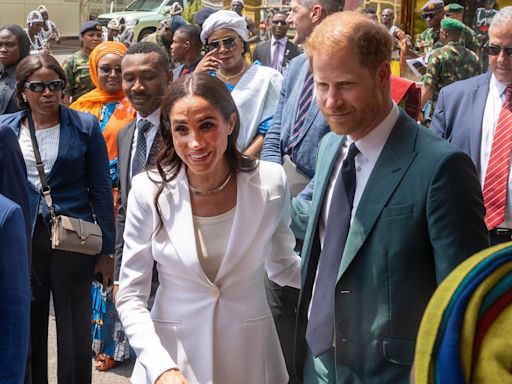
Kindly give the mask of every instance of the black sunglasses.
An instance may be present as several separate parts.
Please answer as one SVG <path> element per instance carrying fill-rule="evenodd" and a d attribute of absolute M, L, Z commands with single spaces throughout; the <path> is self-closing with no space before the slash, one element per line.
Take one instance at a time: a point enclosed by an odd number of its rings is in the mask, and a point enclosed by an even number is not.
<path fill-rule="evenodd" d="M 428 19 L 432 19 L 440 12 L 429 12 L 431 13 L 426 13 L 422 14 L 422 18 L 426 20 Z"/>
<path fill-rule="evenodd" d="M 32 92 L 41 93 L 47 88 L 51 91 L 59 91 L 63 90 L 65 86 L 65 82 L 61 79 L 56 79 L 58 80 L 54 80 L 47 82 L 49 83 L 45 83 L 41 81 L 35 81 L 27 82 L 23 85 L 27 88 L 31 90 Z"/>
<path fill-rule="evenodd" d="M 512 56 L 512 47 L 503 47 L 491 45 L 487 45 L 483 47 L 487 52 L 488 54 L 492 56 L 496 56 L 499 55 L 502 50 L 503 50 L 506 56 Z"/>
<path fill-rule="evenodd" d="M 97 68 L 99 68 L 99 72 L 103 75 L 110 75 L 114 70 L 115 75 L 121 75 L 122 72 L 121 67 L 122 66 L 116 66 L 112 68 L 113 67 L 105 66 L 101 66 Z"/>
<path fill-rule="evenodd" d="M 233 49 L 236 45 L 236 41 L 237 39 L 233 37 L 229 37 L 224 39 L 208 42 L 208 50 L 211 51 L 215 49 L 219 49 L 222 45 L 225 49 L 229 50 Z"/>
<path fill-rule="evenodd" d="M 286 26 L 287 24 L 288 23 L 284 20 L 272 20 L 272 24 L 275 25 L 279 25 Z"/>

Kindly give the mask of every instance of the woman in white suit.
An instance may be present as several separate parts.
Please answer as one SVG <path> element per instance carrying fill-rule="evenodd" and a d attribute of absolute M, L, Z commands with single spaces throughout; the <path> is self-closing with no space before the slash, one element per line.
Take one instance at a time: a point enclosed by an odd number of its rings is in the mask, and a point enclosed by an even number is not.
<path fill-rule="evenodd" d="M 133 179 L 124 234 L 125 244 L 120 275 L 120 289 L 115 302 L 130 343 L 138 357 L 132 376 L 132 383 L 286 384 L 288 378 L 277 335 L 264 291 L 264 272 L 278 284 L 300 287 L 300 260 L 293 250 L 294 237 L 290 230 L 289 195 L 284 172 L 280 165 L 257 161 L 242 154 L 235 148 L 240 125 L 238 112 L 230 93 L 221 81 L 202 72 L 179 78 L 169 89 L 162 104 L 162 146 L 156 170 L 138 175 Z M 157 263 L 160 285 L 150 314 L 146 305 L 150 290 L 153 261 Z"/>

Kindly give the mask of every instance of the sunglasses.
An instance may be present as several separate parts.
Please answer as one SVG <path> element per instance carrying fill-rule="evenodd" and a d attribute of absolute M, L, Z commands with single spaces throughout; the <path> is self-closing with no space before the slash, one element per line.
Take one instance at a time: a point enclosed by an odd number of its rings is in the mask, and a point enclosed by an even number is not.
<path fill-rule="evenodd" d="M 236 46 L 236 42 L 237 38 L 230 37 L 223 39 L 209 42 L 208 45 L 208 50 L 211 51 L 215 49 L 219 49 L 222 45 L 224 49 L 230 50 L 234 48 Z"/>
<path fill-rule="evenodd" d="M 500 54 L 502 50 L 503 52 L 504 50 L 505 55 L 510 57 L 511 55 L 512 57 L 512 47 L 503 47 L 491 45 L 488 45 L 484 46 L 484 48 L 487 52 L 488 54 L 492 56 L 496 56 Z"/>
<path fill-rule="evenodd" d="M 272 24 L 275 25 L 279 25 L 286 26 L 287 24 L 288 23 L 284 20 L 272 20 Z"/>
<path fill-rule="evenodd" d="M 426 20 L 428 19 L 432 19 L 436 17 L 435 16 L 440 12 L 433 12 L 429 13 L 426 13 L 422 14 L 422 18 Z"/>
<path fill-rule="evenodd" d="M 58 80 L 54 80 L 47 82 L 49 83 L 45 83 L 41 81 L 35 81 L 27 82 L 23 85 L 27 88 L 31 90 L 30 91 L 38 93 L 42 93 L 47 88 L 51 91 L 59 91 L 63 90 L 65 86 L 65 82 L 61 79 L 56 79 Z"/>
<path fill-rule="evenodd" d="M 120 76 L 122 72 L 121 70 L 121 66 L 117 66 L 112 68 L 108 66 L 101 66 L 97 68 L 99 68 L 99 72 L 103 75 L 110 75 L 114 70 L 114 74 Z"/>

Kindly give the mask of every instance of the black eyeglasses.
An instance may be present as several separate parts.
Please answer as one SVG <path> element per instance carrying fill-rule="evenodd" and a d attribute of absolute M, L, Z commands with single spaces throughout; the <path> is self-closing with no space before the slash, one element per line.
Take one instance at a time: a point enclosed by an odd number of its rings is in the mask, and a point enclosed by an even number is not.
<path fill-rule="evenodd" d="M 31 90 L 32 92 L 41 93 L 47 88 L 51 91 L 59 91 L 63 90 L 65 86 L 65 82 L 61 79 L 56 79 L 58 80 L 54 80 L 47 82 L 49 83 L 45 83 L 41 81 L 35 81 L 27 82 L 23 85 L 27 88 Z"/>
<path fill-rule="evenodd" d="M 286 26 L 287 24 L 288 23 L 284 20 L 272 20 L 272 24 L 275 25 L 279 25 Z"/>
<path fill-rule="evenodd" d="M 487 52 L 488 54 L 492 56 L 496 56 L 500 54 L 502 50 L 503 50 L 506 56 L 512 56 L 512 47 L 503 47 L 492 45 L 487 45 L 483 47 Z"/>
<path fill-rule="evenodd" d="M 237 39 L 233 37 L 229 37 L 224 39 L 208 42 L 208 50 L 211 51 L 215 49 L 219 49 L 222 45 L 225 49 L 229 50 L 233 49 L 236 45 L 236 41 Z"/>
<path fill-rule="evenodd" d="M 115 75 L 116 75 L 120 76 L 122 72 L 121 70 L 121 66 L 116 66 L 112 68 L 113 67 L 105 66 L 101 66 L 97 68 L 99 68 L 99 72 L 103 75 L 110 75 L 114 70 Z"/>
<path fill-rule="evenodd" d="M 422 14 L 422 18 L 426 20 L 428 19 L 432 19 L 436 17 L 435 16 L 440 12 L 429 12 L 431 13 L 426 13 Z"/>

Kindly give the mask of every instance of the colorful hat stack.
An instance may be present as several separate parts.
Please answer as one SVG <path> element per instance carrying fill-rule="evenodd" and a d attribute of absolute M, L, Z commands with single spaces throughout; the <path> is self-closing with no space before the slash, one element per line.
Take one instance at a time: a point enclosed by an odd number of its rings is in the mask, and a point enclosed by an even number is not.
<path fill-rule="evenodd" d="M 469 258 L 455 269 L 440 285 L 429 302 L 421 323 L 416 346 L 414 375 L 416 384 L 502 383 L 511 381 L 512 371 L 512 243 L 506 243 L 485 250 Z"/>

